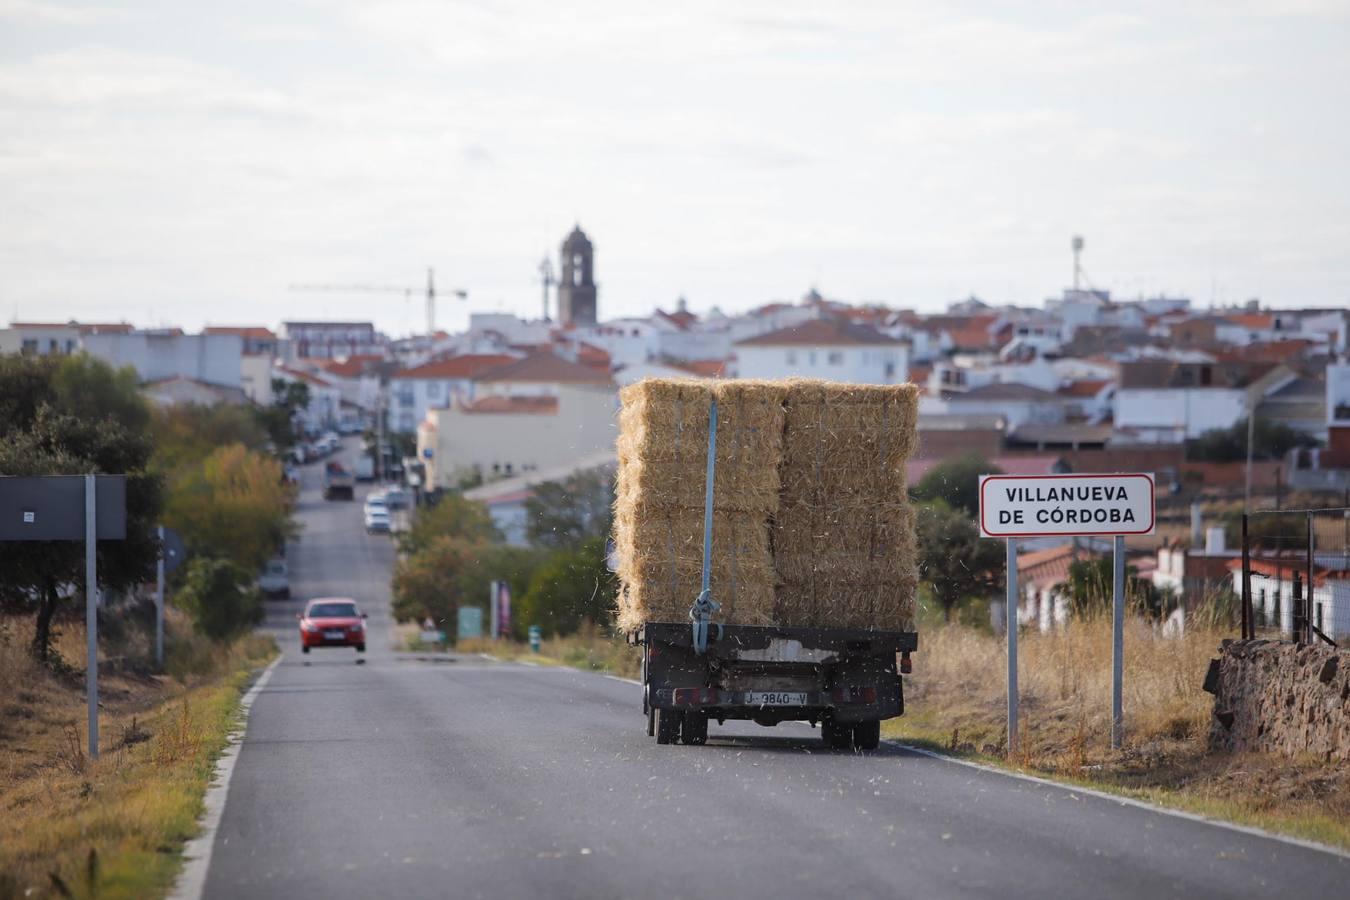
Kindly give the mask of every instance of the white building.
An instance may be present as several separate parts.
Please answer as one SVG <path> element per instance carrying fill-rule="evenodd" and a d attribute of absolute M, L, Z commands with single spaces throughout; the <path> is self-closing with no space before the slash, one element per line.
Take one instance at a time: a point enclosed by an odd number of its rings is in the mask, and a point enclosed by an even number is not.
<path fill-rule="evenodd" d="M 310 398 L 308 406 L 302 413 L 302 427 L 311 432 L 335 427 L 342 418 L 342 399 L 340 389 L 319 374 L 287 366 L 277 366 L 274 370 L 275 378 L 286 383 L 302 383 L 308 385 Z"/>
<path fill-rule="evenodd" d="M 116 367 L 130 366 L 136 370 L 140 382 L 148 382 L 180 377 L 225 387 L 242 388 L 242 370 L 243 340 L 236 334 L 210 335 L 205 334 L 187 335 L 176 329 L 104 333 L 85 333 L 80 339 L 84 350 Z"/>
<path fill-rule="evenodd" d="M 287 342 L 287 358 L 291 360 L 311 358 L 339 358 L 357 355 L 381 353 L 384 341 L 370 322 L 309 322 L 289 321 L 282 324 L 282 335 Z"/>
<path fill-rule="evenodd" d="M 528 518 L 527 502 L 535 495 L 534 486 L 548 482 L 563 481 L 576 474 L 594 469 L 602 469 L 611 475 L 617 466 L 615 450 L 611 447 L 549 469 L 541 469 L 499 480 L 464 492 L 465 499 L 481 503 L 486 507 L 494 525 L 507 543 L 519 546 L 528 546 Z"/>
<path fill-rule="evenodd" d="M 418 429 L 418 455 L 426 465 L 428 486 L 435 488 L 455 488 L 462 478 L 477 476 L 489 481 L 556 468 L 602 451 L 612 451 L 616 433 L 617 397 L 611 384 L 553 383 L 548 393 L 484 393 L 471 402 L 460 402 L 443 409 L 431 409 Z"/>
<path fill-rule="evenodd" d="M 909 367 L 908 344 L 885 335 L 870 327 L 857 325 L 836 318 L 815 318 L 792 326 L 738 341 L 735 346 L 739 377 L 773 379 L 794 376 L 811 377 L 843 382 L 881 384 L 895 384 L 907 381 Z"/>
<path fill-rule="evenodd" d="M 474 378 L 494 368 L 514 362 L 521 356 L 506 354 L 466 354 L 433 361 L 394 374 L 390 380 L 391 397 L 389 427 L 394 430 L 407 433 L 412 433 L 425 418 L 429 410 L 448 407 L 457 401 L 471 402 L 475 397 Z"/>
<path fill-rule="evenodd" d="M 82 323 L 71 321 L 66 323 L 13 322 L 8 329 L 0 329 L 0 353 L 32 355 L 61 355 L 79 352 L 83 347 L 82 338 L 88 334 L 130 333 L 134 327 L 127 323 Z"/>

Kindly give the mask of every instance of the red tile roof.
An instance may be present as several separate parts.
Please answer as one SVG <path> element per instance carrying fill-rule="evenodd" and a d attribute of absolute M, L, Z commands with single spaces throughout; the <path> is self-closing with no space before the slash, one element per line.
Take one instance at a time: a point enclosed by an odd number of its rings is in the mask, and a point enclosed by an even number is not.
<path fill-rule="evenodd" d="M 523 414 L 546 415 L 556 414 L 558 409 L 558 401 L 556 397 L 520 396 L 488 396 L 460 406 L 460 411 L 471 414 Z"/>
<path fill-rule="evenodd" d="M 858 325 L 840 319 L 819 318 L 809 320 L 798 325 L 785 328 L 737 342 L 737 346 L 850 346 L 873 345 L 897 345 L 902 342 L 881 333 L 870 327 Z"/>
<path fill-rule="evenodd" d="M 566 360 L 550 352 L 539 352 L 521 359 L 517 359 L 487 370 L 473 377 L 476 381 L 490 383 L 558 383 L 609 384 L 613 382 L 608 371 L 601 371 L 594 367 Z"/>
<path fill-rule="evenodd" d="M 296 380 L 302 381 L 315 386 L 324 387 L 332 387 L 331 383 L 316 374 L 299 370 L 284 366 L 277 366 L 276 370 Z"/>
<path fill-rule="evenodd" d="M 244 338 L 275 340 L 277 335 L 268 328 L 259 326 L 208 326 L 203 329 L 203 335 L 237 335 Z"/>
<path fill-rule="evenodd" d="M 326 372 L 335 376 L 350 378 L 357 377 L 366 373 L 384 358 L 378 354 L 355 354 L 343 360 L 325 360 L 318 363 Z"/>
<path fill-rule="evenodd" d="M 1052 587 L 1067 580 L 1069 569 L 1075 554 L 1072 543 L 1065 543 L 1057 546 L 1018 555 L 1018 577 L 1024 584 L 1032 584 L 1041 589 Z M 1080 558 L 1087 558 L 1080 549 Z"/>
<path fill-rule="evenodd" d="M 1269 313 L 1242 313 L 1223 315 L 1223 319 L 1231 323 L 1250 329 L 1270 329 L 1274 322 L 1274 315 Z"/>
<path fill-rule="evenodd" d="M 690 361 L 675 362 L 669 363 L 675 368 L 680 369 L 705 378 L 725 378 L 729 360 L 694 360 Z"/>
<path fill-rule="evenodd" d="M 1058 393 L 1065 396 L 1084 397 L 1096 397 L 1104 387 L 1112 383 L 1110 380 L 1096 380 L 1090 379 L 1073 382 L 1059 389 Z"/>
<path fill-rule="evenodd" d="M 518 357 L 502 354 L 465 354 L 434 361 L 396 373 L 392 378 L 401 379 L 470 379 L 495 368 L 518 361 Z"/>
<path fill-rule="evenodd" d="M 1253 343 L 1246 346 L 1220 350 L 1215 355 L 1220 361 L 1246 362 L 1244 361 L 1283 362 L 1301 358 L 1311 349 L 1321 346 L 1315 342 L 1302 339 L 1287 339 L 1283 340 Z"/>

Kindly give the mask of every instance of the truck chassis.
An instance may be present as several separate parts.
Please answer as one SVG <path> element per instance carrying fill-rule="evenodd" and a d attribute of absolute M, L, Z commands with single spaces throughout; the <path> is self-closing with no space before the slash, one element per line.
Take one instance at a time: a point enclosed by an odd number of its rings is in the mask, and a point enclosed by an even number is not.
<path fill-rule="evenodd" d="M 792 719 L 820 725 L 825 743 L 832 748 L 876 749 L 882 720 L 904 714 L 902 674 L 908 671 L 909 653 L 917 649 L 917 635 L 912 632 L 732 625 L 710 627 L 706 652 L 697 654 L 689 623 L 647 623 L 629 636 L 629 641 L 642 647 L 643 711 L 648 721 L 647 731 L 660 744 L 683 743 L 696 745 L 706 743 L 709 720 L 747 719 L 768 727 Z"/>

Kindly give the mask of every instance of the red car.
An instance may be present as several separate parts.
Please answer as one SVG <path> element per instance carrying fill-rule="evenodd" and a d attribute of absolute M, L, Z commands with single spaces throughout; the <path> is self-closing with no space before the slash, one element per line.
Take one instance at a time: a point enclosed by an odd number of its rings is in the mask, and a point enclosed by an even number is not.
<path fill-rule="evenodd" d="M 355 647 L 358 652 L 364 653 L 366 648 L 366 614 L 359 611 L 354 600 L 347 598 L 320 598 L 309 601 L 303 614 L 298 615 L 302 653 L 308 654 L 312 647 Z"/>

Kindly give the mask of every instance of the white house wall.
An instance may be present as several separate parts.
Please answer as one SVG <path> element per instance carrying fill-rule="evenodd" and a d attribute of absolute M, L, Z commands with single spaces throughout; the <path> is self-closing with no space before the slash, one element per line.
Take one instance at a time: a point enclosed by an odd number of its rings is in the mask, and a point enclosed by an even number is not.
<path fill-rule="evenodd" d="M 1135 429 L 1146 440 L 1163 443 L 1195 438 L 1209 430 L 1229 428 L 1246 416 L 1246 394 L 1243 390 L 1222 388 L 1176 389 L 1162 389 L 1119 388 L 1115 393 L 1114 420 L 1116 429 Z"/>

